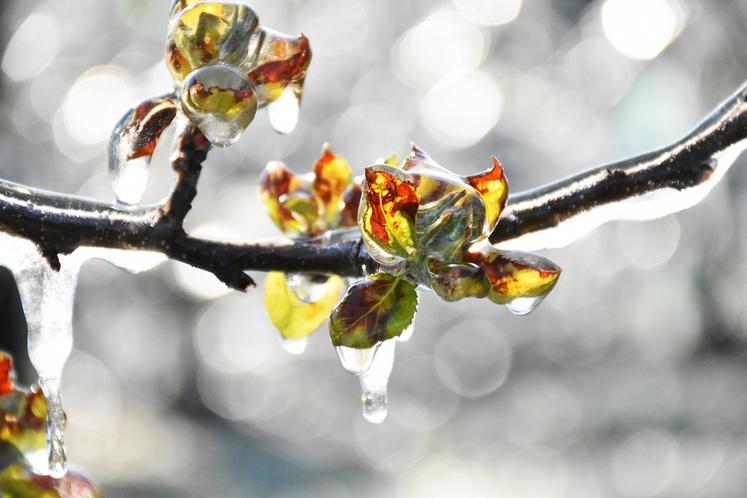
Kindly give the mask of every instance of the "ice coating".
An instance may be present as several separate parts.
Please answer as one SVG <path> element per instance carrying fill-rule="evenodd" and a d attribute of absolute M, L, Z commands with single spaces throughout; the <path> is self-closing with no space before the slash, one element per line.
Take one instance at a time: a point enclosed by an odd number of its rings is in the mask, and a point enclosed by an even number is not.
<path fill-rule="evenodd" d="M 296 85 L 289 85 L 283 92 L 279 98 L 267 105 L 267 111 L 270 124 L 275 131 L 282 134 L 289 134 L 294 130 L 299 120 L 301 93 L 301 88 Z"/>
<path fill-rule="evenodd" d="M 368 349 L 360 349 L 343 346 L 336 347 L 337 354 L 344 369 L 353 374 L 357 375 L 364 372 L 370 368 L 380 346 L 378 343 L 376 346 Z"/>
<path fill-rule="evenodd" d="M 305 303 L 311 303 L 319 301 L 327 292 L 327 276 L 320 276 L 307 274 L 291 273 L 286 276 L 288 286 L 301 301 Z"/>
<path fill-rule="evenodd" d="M 396 344 L 396 339 L 390 339 L 380 344 L 378 349 L 369 368 L 358 375 L 361 388 L 362 409 L 364 418 L 372 423 L 381 423 L 386 418 L 388 411 L 387 388 L 394 361 Z"/>
<path fill-rule="evenodd" d="M 182 107 L 187 116 L 214 145 L 226 147 L 236 142 L 241 134 L 254 119 L 257 109 L 257 98 L 254 87 L 245 74 L 236 68 L 225 65 L 218 64 L 201 68 L 191 73 L 184 82 L 181 94 Z"/>
<path fill-rule="evenodd" d="M 150 162 L 161 134 L 172 123 L 177 113 L 176 105 L 173 94 L 146 100 L 126 112 L 114 128 L 110 138 L 108 152 L 108 170 L 112 189 L 118 202 L 130 205 L 139 204 L 146 187 L 149 174 Z"/>

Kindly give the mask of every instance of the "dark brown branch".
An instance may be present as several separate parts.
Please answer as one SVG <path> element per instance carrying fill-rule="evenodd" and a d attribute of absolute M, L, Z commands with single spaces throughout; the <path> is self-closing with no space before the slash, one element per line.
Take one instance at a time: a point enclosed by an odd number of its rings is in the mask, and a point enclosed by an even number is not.
<path fill-rule="evenodd" d="M 55 263 L 58 254 L 66 254 L 82 246 L 158 251 L 171 258 L 211 272 L 230 287 L 243 291 L 254 283 L 245 271 L 321 272 L 352 276 L 375 270 L 376 265 L 366 252 L 359 239 L 330 244 L 283 241 L 236 244 L 193 237 L 183 232 L 182 223 L 191 208 L 201 167 L 209 148 L 201 133 L 189 127 L 183 131 L 172 165 L 177 173 L 177 184 L 169 200 L 164 205 L 134 209 L 32 189 L 0 180 L 0 230 L 34 241 L 50 262 Z M 716 178 L 721 167 L 717 160 L 718 154 L 747 138 L 747 88 L 742 88 L 683 140 L 661 150 L 607 166 L 603 166 L 544 187 L 512 196 L 504 214 L 490 240 L 496 242 L 505 242 L 552 229 L 599 208 L 660 191 L 684 191 L 701 186 Z"/>

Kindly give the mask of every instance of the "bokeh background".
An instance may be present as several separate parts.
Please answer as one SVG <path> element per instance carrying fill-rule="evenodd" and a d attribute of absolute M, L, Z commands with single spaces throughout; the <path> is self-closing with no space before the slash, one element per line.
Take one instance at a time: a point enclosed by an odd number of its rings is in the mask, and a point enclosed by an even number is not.
<path fill-rule="evenodd" d="M 99 261 L 88 262 L 81 272 L 75 314 L 75 348 L 65 372 L 64 399 L 69 415 L 69 455 L 74 465 L 88 471 L 108 497 L 448 497 L 459 496 L 564 497 L 740 496 L 747 485 L 747 313 L 746 216 L 747 158 L 742 158 L 703 203 L 688 211 L 649 223 L 609 223 L 568 247 L 545 253 L 566 269 L 558 285 L 541 307 L 529 317 L 513 317 L 502 307 L 475 300 L 445 305 L 423 292 L 414 338 L 399 346 L 390 388 L 390 417 L 378 427 L 361 417 L 357 381 L 340 367 L 324 328 L 312 337 L 307 354 L 296 358 L 285 353 L 263 310 L 261 289 L 243 295 L 228 291 L 210 275 L 172 262 L 133 276 Z M 195 232 L 248 241 L 279 236 L 261 210 L 256 197 L 257 176 L 267 160 L 280 159 L 299 172 L 310 168 L 326 140 L 360 172 L 367 163 L 394 152 L 404 155 L 412 139 L 444 165 L 463 174 L 487 168 L 491 153 L 501 158 L 514 191 L 528 189 L 602 163 L 641 153 L 679 138 L 747 78 L 747 3 L 741 0 L 443 0 L 437 1 L 255 0 L 263 25 L 309 35 L 314 53 L 297 131 L 287 137 L 273 134 L 263 112 L 233 148 L 211 152 L 188 225 Z M 168 5 L 166 0 L 1 1 L 0 176 L 37 187 L 112 200 L 106 169 L 106 139 L 116 121 L 132 103 L 171 88 L 162 60 Z M 23 381 L 35 380 L 25 355 L 25 329 L 11 277 L 5 271 L 0 288 L 0 344 L 18 355 Z M 161 147 L 155 159 L 146 200 L 155 202 L 166 195 L 172 182 L 167 147 Z"/>

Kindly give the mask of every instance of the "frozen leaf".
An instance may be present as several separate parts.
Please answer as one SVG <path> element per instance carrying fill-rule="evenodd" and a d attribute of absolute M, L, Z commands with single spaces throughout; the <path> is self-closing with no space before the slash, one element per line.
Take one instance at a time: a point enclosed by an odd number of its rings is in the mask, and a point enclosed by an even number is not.
<path fill-rule="evenodd" d="M 360 281 L 351 286 L 340 303 L 334 310 L 330 318 L 330 331 L 333 345 L 359 349 L 370 348 L 383 341 L 399 336 L 412 322 L 417 306 L 417 295 L 414 285 L 402 278 L 398 278 L 386 273 L 378 273 L 368 279 Z"/>
<path fill-rule="evenodd" d="M 485 207 L 487 221 L 484 232 L 486 236 L 492 233 L 505 206 L 508 195 L 508 184 L 504 174 L 502 166 L 496 157 L 492 157 L 493 167 L 486 172 L 466 177 L 465 180 L 481 195 Z"/>
<path fill-rule="evenodd" d="M 455 301 L 469 297 L 482 298 L 488 295 L 490 285 L 486 278 L 485 272 L 480 266 L 468 263 L 464 264 L 455 264 L 443 263 L 436 259 L 430 258 L 427 262 L 428 283 L 433 291 L 442 299 L 446 301 Z"/>
<path fill-rule="evenodd" d="M 177 113 L 177 107 L 171 94 L 143 101 L 124 115 L 116 125 L 111 135 L 108 153 L 108 165 L 111 184 L 118 201 L 127 204 L 137 204 L 141 199 L 146 187 L 149 171 L 150 161 L 162 133 L 173 121 Z"/>
<path fill-rule="evenodd" d="M 394 265 L 401 259 L 410 259 L 416 255 L 417 249 L 416 219 L 420 202 L 414 184 L 408 176 L 399 170 L 390 166 L 381 165 L 367 168 L 365 174 L 366 180 L 359 215 L 359 224 L 363 238 L 372 256 L 384 265 Z"/>
<path fill-rule="evenodd" d="M 340 215 L 341 203 L 344 194 L 352 179 L 352 171 L 347 161 L 343 158 L 334 154 L 329 145 L 325 144 L 323 148 L 322 155 L 316 162 L 314 166 L 314 179 L 312 185 L 312 191 L 320 211 L 321 217 L 330 225 L 335 223 Z"/>
<path fill-rule="evenodd" d="M 258 90 L 260 106 L 265 106 L 280 99 L 289 85 L 294 85 L 294 90 L 297 101 L 301 99 L 306 73 L 311 60 L 311 52 L 308 38 L 302 34 L 295 36 L 286 35 L 263 27 L 261 31 L 259 49 L 256 59 L 248 59 L 242 66 L 247 72 L 249 78 Z"/>
<path fill-rule="evenodd" d="M 499 304 L 506 304 L 521 298 L 543 297 L 551 291 L 560 275 L 561 268 L 547 258 L 528 253 L 500 251 L 487 244 L 477 252 L 468 252 L 466 258 L 469 262 L 478 265 L 484 270 L 490 284 L 489 299 Z"/>
<path fill-rule="evenodd" d="M 172 5 L 173 18 L 169 27 L 166 57 L 167 67 L 177 82 L 183 82 L 191 72 L 202 67 L 220 62 L 237 66 L 248 58 L 250 47 L 250 41 L 258 26 L 258 17 L 248 4 L 241 2 L 202 2 L 180 1 Z"/>
<path fill-rule="evenodd" d="M 265 283 L 264 300 L 266 309 L 273 324 L 279 331 L 284 339 L 293 340 L 300 339 L 312 333 L 323 324 L 338 301 L 344 286 L 341 278 L 336 276 L 330 276 L 326 283 L 326 290 L 324 294 L 318 301 L 307 303 L 300 300 L 290 288 L 284 273 L 276 272 L 269 272 Z"/>
<path fill-rule="evenodd" d="M 181 96 L 184 111 L 190 119 L 213 144 L 223 147 L 233 144 L 254 118 L 257 110 L 257 97 L 253 86 L 244 74 L 236 68 L 225 65 L 210 65 L 192 72 L 184 83 Z"/>
<path fill-rule="evenodd" d="M 287 198 L 293 197 L 310 196 L 309 191 L 305 181 L 288 170 L 282 162 L 272 161 L 264 169 L 259 181 L 259 193 L 261 201 L 268 215 L 284 234 L 304 234 L 307 229 L 304 225 L 284 203 Z"/>

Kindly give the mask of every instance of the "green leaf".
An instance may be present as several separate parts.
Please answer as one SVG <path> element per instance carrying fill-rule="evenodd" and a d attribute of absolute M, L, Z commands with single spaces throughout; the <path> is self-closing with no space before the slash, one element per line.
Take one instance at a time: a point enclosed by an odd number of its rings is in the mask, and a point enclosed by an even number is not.
<path fill-rule="evenodd" d="M 351 286 L 338 306 L 334 309 L 330 318 L 330 334 L 334 345 L 362 349 L 370 348 L 379 343 L 398 336 L 409 326 L 414 317 L 417 306 L 417 294 L 414 286 L 406 280 L 384 273 L 378 273 L 365 280 L 360 281 Z"/>

